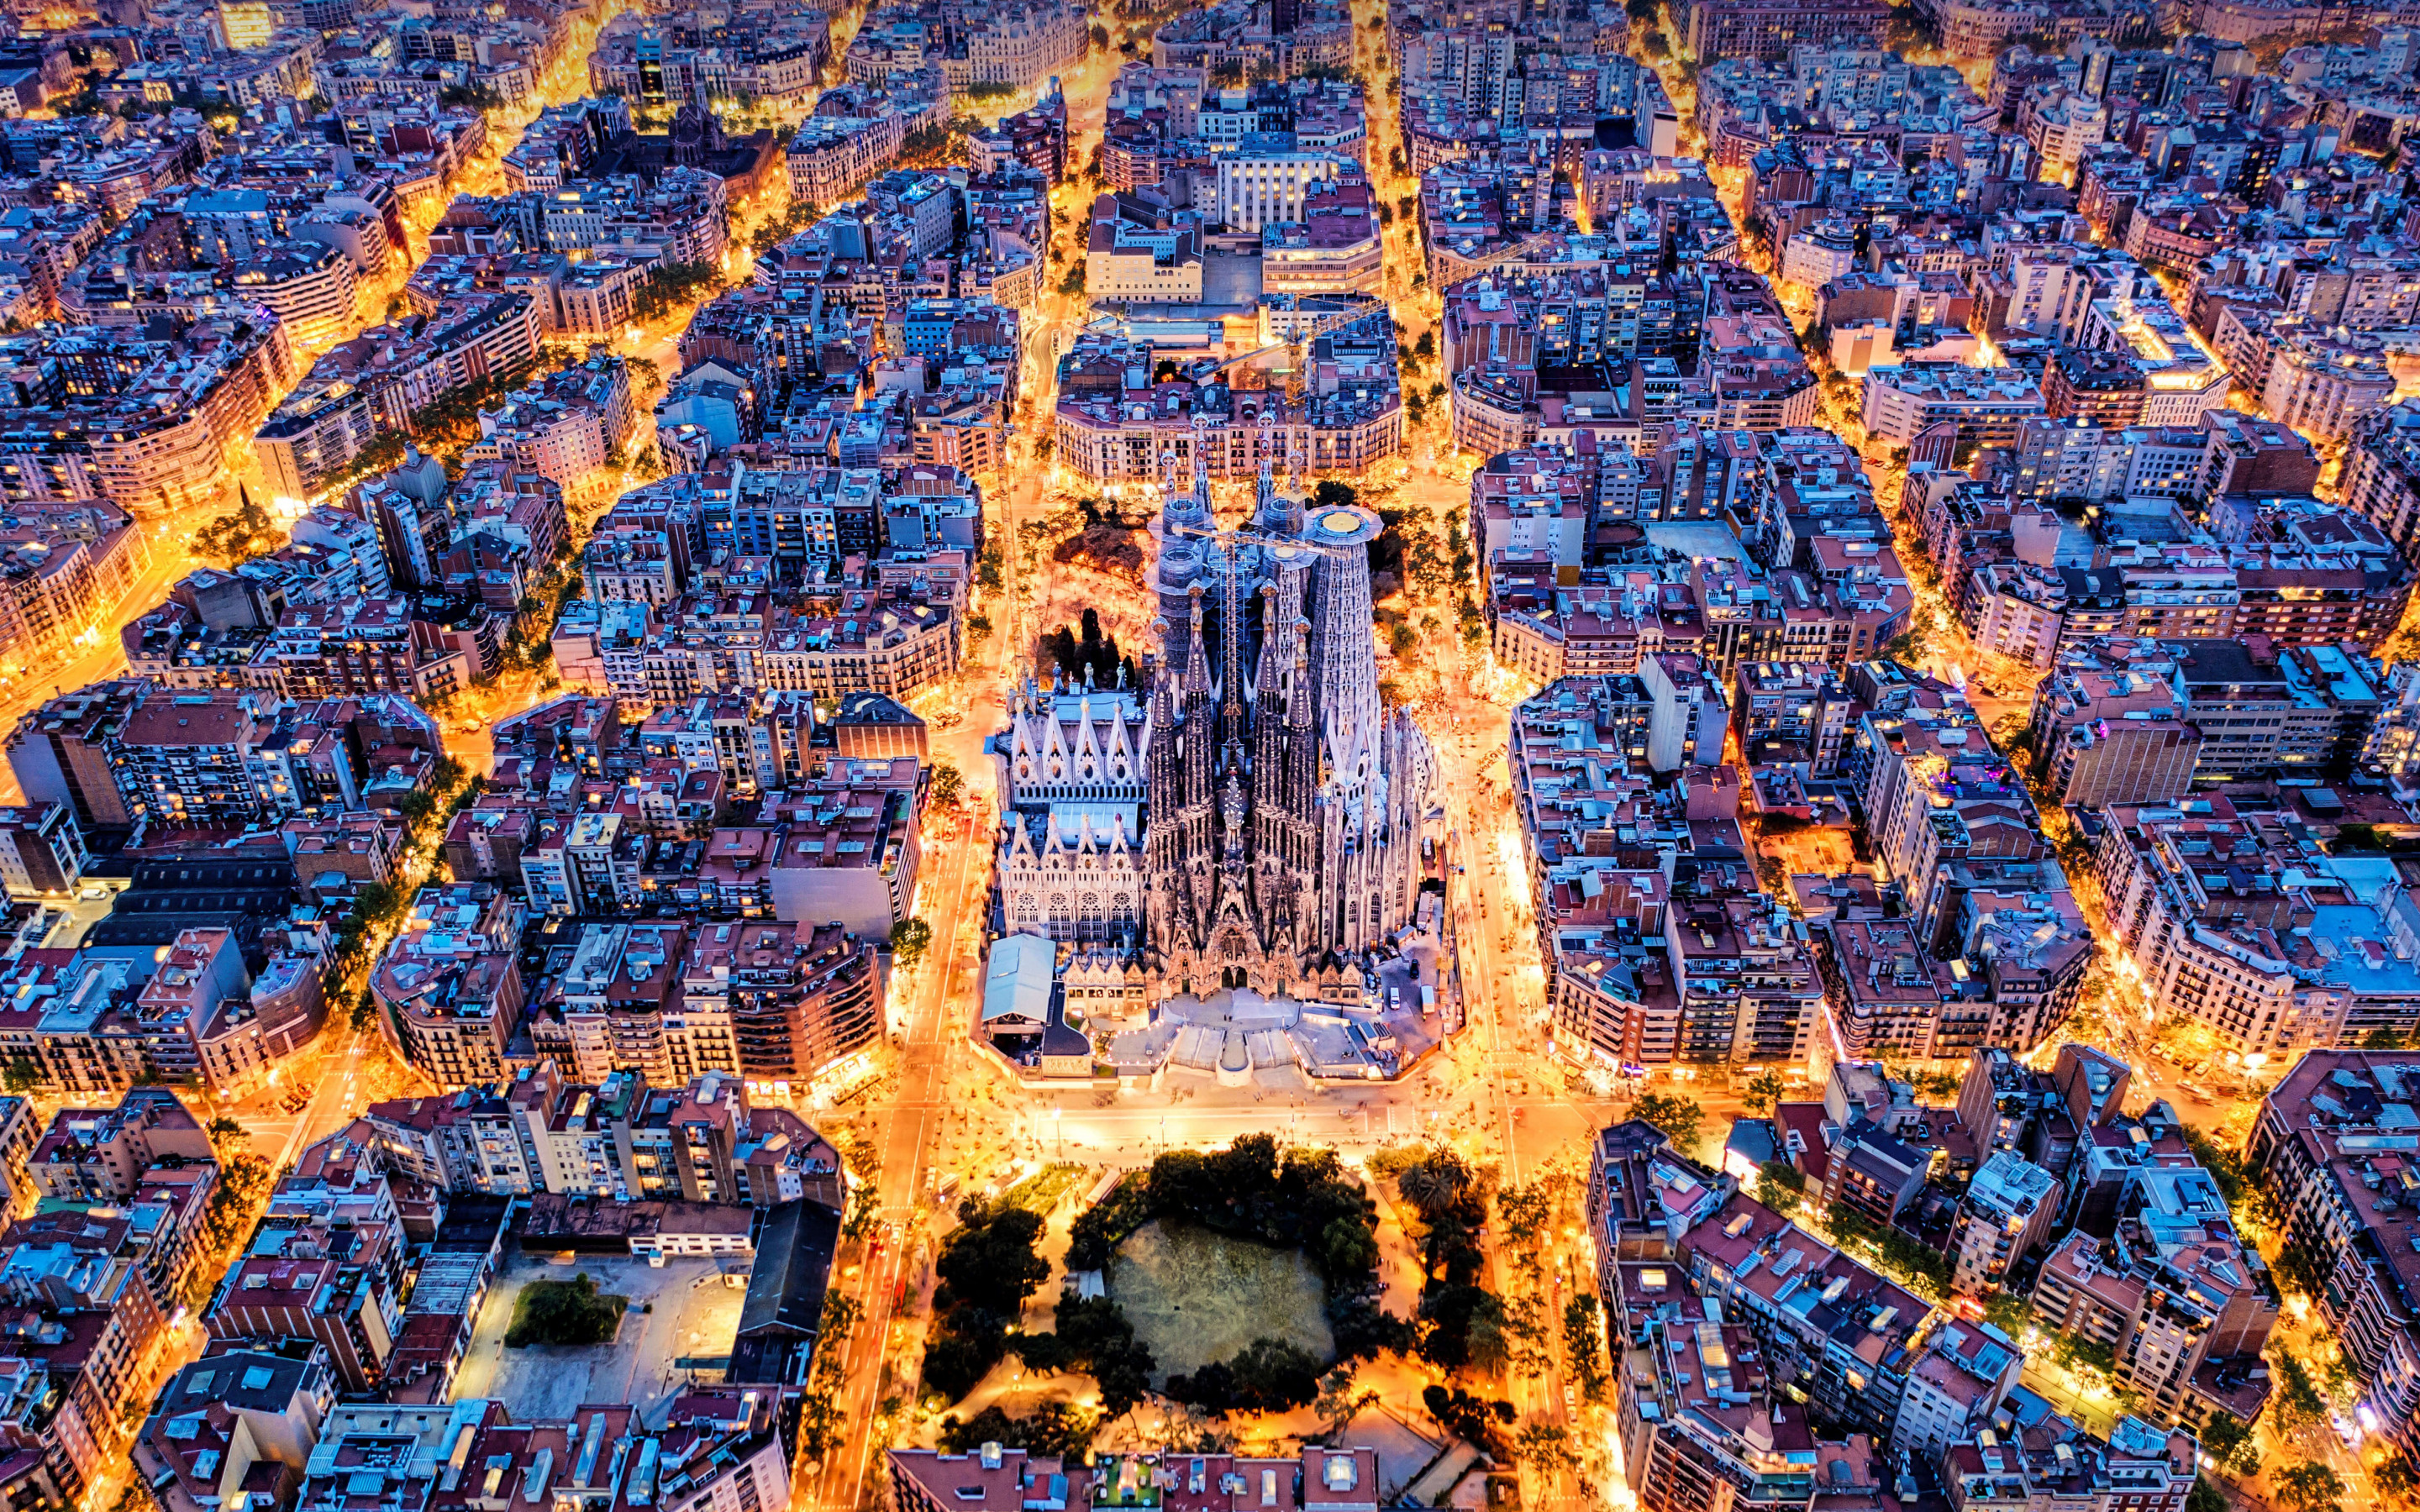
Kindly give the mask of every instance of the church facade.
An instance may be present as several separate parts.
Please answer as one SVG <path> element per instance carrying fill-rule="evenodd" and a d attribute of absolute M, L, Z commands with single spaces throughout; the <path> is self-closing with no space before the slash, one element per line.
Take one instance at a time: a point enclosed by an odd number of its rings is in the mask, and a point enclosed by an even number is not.
<path fill-rule="evenodd" d="M 1078 688 L 1044 692 L 1030 681 L 1009 701 L 1009 730 L 995 743 L 1003 816 L 997 873 L 1003 930 L 1089 946 L 1138 944 L 1142 931 L 1144 886 L 1142 836 L 1149 733 L 1145 702 L 1138 690 Z"/>

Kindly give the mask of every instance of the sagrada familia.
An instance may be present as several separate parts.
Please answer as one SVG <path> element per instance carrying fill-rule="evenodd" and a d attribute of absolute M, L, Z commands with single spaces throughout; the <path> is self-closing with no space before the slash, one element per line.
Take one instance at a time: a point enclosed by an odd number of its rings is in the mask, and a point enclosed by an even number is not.
<path fill-rule="evenodd" d="M 1383 703 L 1378 684 L 1367 548 L 1383 528 L 1375 513 L 1357 505 L 1316 507 L 1277 488 L 1264 461 L 1254 515 L 1242 530 L 1218 529 L 1198 445 L 1192 489 L 1180 494 L 1171 476 L 1156 532 L 1158 656 L 1148 688 L 1142 957 L 1156 996 L 1244 987 L 1268 996 L 1317 997 L 1351 959 L 1381 946 L 1412 921 L 1421 873 L 1421 841 L 1434 777 L 1433 753 L 1409 714 Z"/>

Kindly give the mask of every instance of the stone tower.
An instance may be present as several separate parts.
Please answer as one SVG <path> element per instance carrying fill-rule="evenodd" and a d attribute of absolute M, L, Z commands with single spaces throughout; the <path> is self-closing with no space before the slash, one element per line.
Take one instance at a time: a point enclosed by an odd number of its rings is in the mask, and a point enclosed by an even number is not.
<path fill-rule="evenodd" d="M 1156 627 L 1163 648 L 1150 686 L 1149 814 L 1145 865 L 1147 967 L 1159 993 L 1210 993 L 1228 986 L 1309 997 L 1320 977 L 1385 944 L 1411 921 L 1419 878 L 1419 846 L 1432 777 L 1432 753 L 1407 715 L 1386 707 L 1378 692 L 1367 549 L 1383 527 L 1373 512 L 1356 506 L 1319 509 L 1277 487 L 1265 459 L 1253 519 L 1241 532 L 1218 529 L 1198 449 L 1194 487 L 1179 494 L 1171 463 L 1160 520 Z"/>

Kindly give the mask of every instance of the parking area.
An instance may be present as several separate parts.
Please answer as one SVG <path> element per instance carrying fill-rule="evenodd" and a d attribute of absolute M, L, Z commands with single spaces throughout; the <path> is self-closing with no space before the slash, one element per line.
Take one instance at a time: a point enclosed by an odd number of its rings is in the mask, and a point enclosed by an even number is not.
<path fill-rule="evenodd" d="M 631 1403 L 650 1426 L 659 1424 L 673 1396 L 690 1382 L 692 1367 L 681 1362 L 713 1361 L 707 1379 L 719 1379 L 721 1361 L 731 1352 L 745 1295 L 746 1261 L 675 1257 L 659 1269 L 629 1256 L 560 1257 L 543 1254 L 519 1256 L 499 1276 L 483 1307 L 473 1342 L 455 1382 L 455 1397 L 499 1397 L 517 1422 L 566 1417 L 585 1402 Z M 508 1350 L 504 1343 L 520 1290 L 533 1279 L 568 1280 L 585 1272 L 603 1292 L 629 1299 L 617 1337 L 612 1344 L 589 1347 L 533 1346 Z"/>

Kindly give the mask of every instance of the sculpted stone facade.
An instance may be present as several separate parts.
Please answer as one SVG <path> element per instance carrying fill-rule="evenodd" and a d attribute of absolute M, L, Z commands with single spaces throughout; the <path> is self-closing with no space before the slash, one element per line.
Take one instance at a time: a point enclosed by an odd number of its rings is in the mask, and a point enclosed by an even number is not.
<path fill-rule="evenodd" d="M 998 871 L 1005 930 L 1044 935 L 1055 941 L 1135 946 L 1142 932 L 1144 777 L 1150 721 L 1140 694 L 1125 687 L 1044 692 L 1029 682 L 1011 702 L 1009 730 L 999 739 L 1003 816 Z"/>

